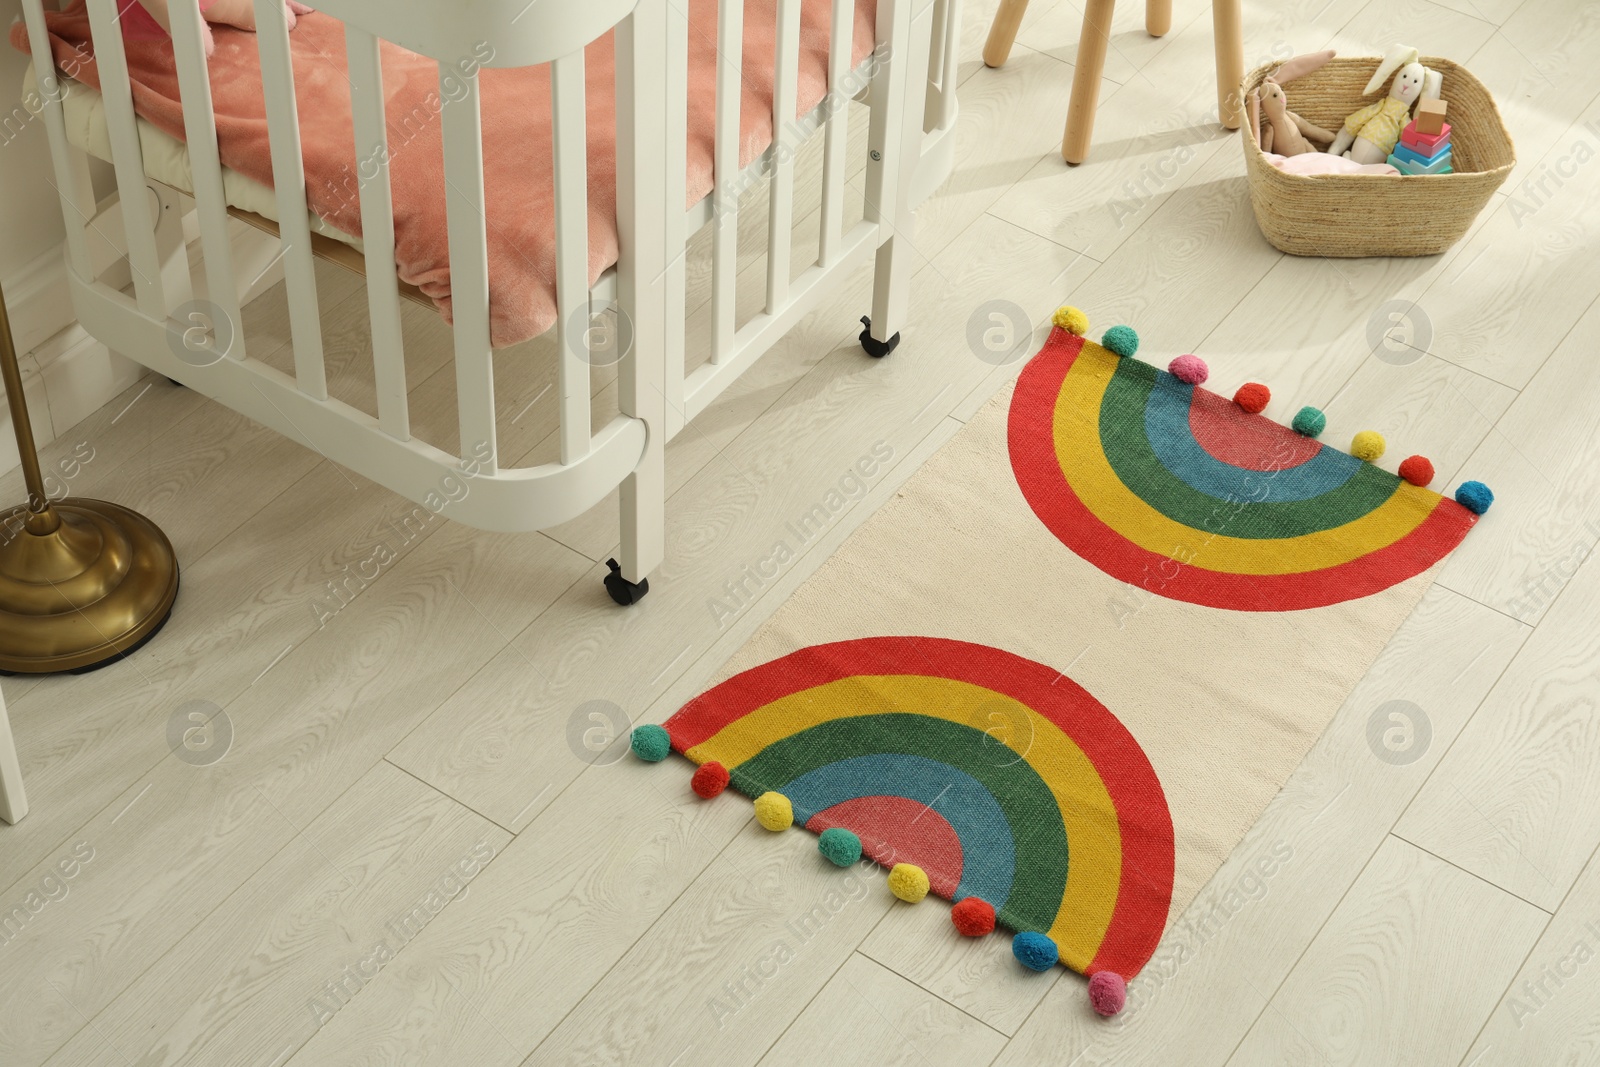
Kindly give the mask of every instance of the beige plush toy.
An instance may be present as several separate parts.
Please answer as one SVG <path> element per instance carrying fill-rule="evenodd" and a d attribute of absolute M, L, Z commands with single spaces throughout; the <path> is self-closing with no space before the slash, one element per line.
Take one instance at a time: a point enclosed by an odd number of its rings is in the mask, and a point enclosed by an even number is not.
<path fill-rule="evenodd" d="M 1260 138 L 1262 150 L 1288 157 L 1323 150 L 1319 146 L 1334 141 L 1336 134 L 1311 123 L 1288 109 L 1286 93 L 1275 79 L 1267 78 L 1260 87 L 1260 107 L 1262 112 Z"/>

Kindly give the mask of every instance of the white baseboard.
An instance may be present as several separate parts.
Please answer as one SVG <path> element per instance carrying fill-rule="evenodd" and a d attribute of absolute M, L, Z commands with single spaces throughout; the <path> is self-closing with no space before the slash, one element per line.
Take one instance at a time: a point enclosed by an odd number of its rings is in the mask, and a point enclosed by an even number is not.
<path fill-rule="evenodd" d="M 14 274 L 3 279 L 4 296 L 12 327 L 14 342 L 19 353 L 29 353 L 75 321 L 66 275 L 64 248 L 58 244 L 47 250 Z"/>
<path fill-rule="evenodd" d="M 127 389 L 148 372 L 141 365 L 107 348 L 74 322 L 18 358 L 36 444 L 41 447 L 68 434 L 83 419 Z M 0 407 L 0 475 L 13 471 L 20 462 L 8 409 Z M 0 509 L 20 501 L 0 501 Z"/>

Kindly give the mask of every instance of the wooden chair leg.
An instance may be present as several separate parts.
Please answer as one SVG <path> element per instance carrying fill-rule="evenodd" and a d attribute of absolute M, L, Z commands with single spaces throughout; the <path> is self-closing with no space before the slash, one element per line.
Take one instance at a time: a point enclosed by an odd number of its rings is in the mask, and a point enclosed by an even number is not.
<path fill-rule="evenodd" d="M 1240 127 L 1243 117 L 1243 105 L 1241 86 L 1244 73 L 1244 53 L 1242 37 L 1242 0 L 1213 0 L 1214 40 L 1216 63 L 1219 121 L 1228 129 L 1235 130 Z"/>
<path fill-rule="evenodd" d="M 1087 156 L 1092 137 L 1095 115 L 1114 9 L 1114 0 L 1090 0 L 1086 3 L 1062 149 L 1063 158 L 1070 164 L 1082 163 Z"/>
<path fill-rule="evenodd" d="M 1147 33 L 1155 38 L 1163 36 L 1170 30 L 1172 19 L 1172 0 L 1146 0 L 1146 25 Z"/>
<path fill-rule="evenodd" d="M 993 68 L 1001 67 L 1006 63 L 1021 22 L 1027 10 L 1028 0 L 1002 0 L 992 22 L 990 31 L 983 50 L 983 58 L 986 65 Z"/>

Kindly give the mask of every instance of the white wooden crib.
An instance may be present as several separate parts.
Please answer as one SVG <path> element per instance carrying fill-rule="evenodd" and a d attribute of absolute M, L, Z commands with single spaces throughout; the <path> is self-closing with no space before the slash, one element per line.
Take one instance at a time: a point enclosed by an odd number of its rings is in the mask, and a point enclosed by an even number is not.
<path fill-rule="evenodd" d="M 635 603 L 664 554 L 664 445 L 869 256 L 876 257 L 870 318 L 861 343 L 874 356 L 892 351 L 907 312 L 915 207 L 947 177 L 952 159 L 960 0 L 878 0 L 872 63 L 852 68 L 848 32 L 853 0 L 832 0 L 828 96 L 853 95 L 870 109 L 864 219 L 845 225 L 847 109 L 823 107 L 817 125 L 793 122 L 801 0 L 761 0 L 777 6 L 773 145 L 758 163 L 739 167 L 740 61 L 745 0 L 719 0 L 713 193 L 685 213 L 671 208 L 684 203 L 688 34 L 687 0 L 321 0 L 316 9 L 344 23 L 357 157 L 377 162 L 360 180 L 361 253 L 314 236 L 307 208 L 288 38 L 274 0 L 256 0 L 278 223 L 271 249 L 288 296 L 293 374 L 253 358 L 240 309 L 264 288 L 254 265 L 235 262 L 197 3 L 174 0 L 170 8 L 192 195 L 146 173 L 114 0 L 87 0 L 118 194 L 95 201 L 87 155 L 69 140 L 59 75 L 51 61 L 42 0 L 24 0 L 25 16 L 67 233 L 68 275 L 80 323 L 105 344 L 445 516 L 485 530 L 530 532 L 575 518 L 620 486 L 621 548 L 605 586 L 618 603 Z M 449 62 L 493 41 L 491 67 L 550 65 L 554 146 L 559 459 L 518 469 L 499 462 L 489 311 L 489 278 L 478 80 Z M 407 287 L 397 279 L 379 39 L 427 57 L 461 83 L 442 115 L 458 442 L 428 443 L 412 434 L 400 310 Z M 618 264 L 589 286 L 583 46 L 616 28 Z M 365 274 L 377 411 L 368 412 L 328 394 L 313 255 L 344 263 Z M 765 306 L 741 325 L 734 316 L 739 194 L 756 178 L 769 183 Z M 575 326 L 612 301 L 632 327 L 632 345 L 617 365 L 617 416 L 591 426 L 589 332 Z M 797 182 L 792 139 L 823 137 L 818 260 L 798 274 L 789 270 Z M 685 249 L 690 236 L 712 226 L 710 357 L 686 373 Z M 203 295 L 219 320 L 199 335 L 198 346 L 218 346 L 213 360 L 178 357 L 196 351 L 195 323 L 184 311 Z M 440 500 L 439 487 L 445 478 L 470 478 L 471 491 Z M 186 246 L 182 222 L 187 219 L 200 247 Z"/>

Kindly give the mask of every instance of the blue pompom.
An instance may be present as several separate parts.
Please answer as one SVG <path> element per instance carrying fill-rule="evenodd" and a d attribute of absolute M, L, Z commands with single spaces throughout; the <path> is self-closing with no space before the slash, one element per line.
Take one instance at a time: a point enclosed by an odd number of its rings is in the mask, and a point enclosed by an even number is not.
<path fill-rule="evenodd" d="M 1036 932 L 1023 932 L 1015 935 L 1012 946 L 1014 955 L 1022 964 L 1032 970 L 1040 972 L 1047 971 L 1059 961 L 1059 951 L 1053 940 L 1044 934 Z"/>
<path fill-rule="evenodd" d="M 1132 328 L 1125 325 L 1116 325 L 1104 332 L 1101 342 L 1103 347 L 1119 356 L 1126 357 L 1132 357 L 1138 349 L 1139 339 L 1136 333 Z"/>
<path fill-rule="evenodd" d="M 1469 480 L 1461 484 L 1456 490 L 1455 497 L 1458 503 L 1479 515 L 1485 513 L 1493 502 L 1494 496 L 1488 486 L 1480 482 Z"/>

